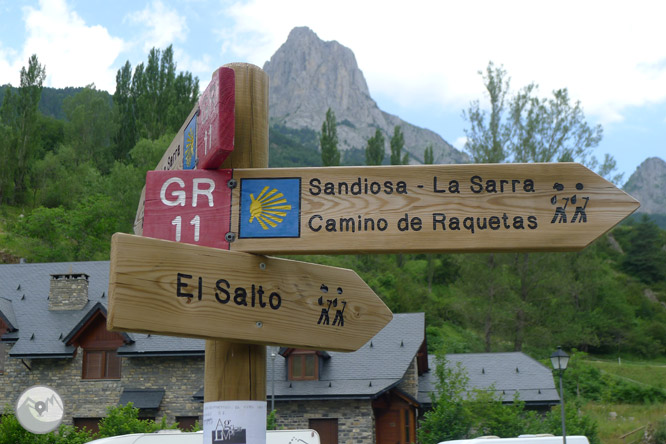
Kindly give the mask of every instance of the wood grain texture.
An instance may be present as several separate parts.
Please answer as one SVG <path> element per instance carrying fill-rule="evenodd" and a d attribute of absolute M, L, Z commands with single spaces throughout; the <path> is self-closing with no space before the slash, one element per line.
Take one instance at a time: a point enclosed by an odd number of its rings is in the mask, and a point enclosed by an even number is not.
<path fill-rule="evenodd" d="M 223 66 L 233 69 L 235 76 L 235 121 L 234 150 L 223 164 L 222 168 L 268 168 L 268 115 L 269 107 L 267 74 L 257 66 L 244 63 L 233 63 Z M 206 344 L 204 402 L 227 400 L 257 400 L 264 401 L 266 397 L 266 349 L 264 345 L 248 344 L 235 344 L 220 340 L 208 340 Z M 229 360 L 226 350 L 237 350 L 241 348 L 247 350 L 249 374 L 237 360 Z M 237 381 L 235 392 L 229 393 L 228 388 Z"/>
<path fill-rule="evenodd" d="M 232 193 L 231 231 L 242 235 L 230 245 L 230 250 L 267 254 L 308 254 L 421 252 L 559 251 L 574 251 L 582 249 L 640 207 L 636 200 L 587 168 L 577 163 L 553 163 L 549 164 L 484 164 L 270 169 L 235 169 L 233 175 L 240 185 Z M 299 234 L 289 237 L 270 237 L 272 228 L 266 228 L 266 238 L 251 238 L 242 234 L 251 215 L 241 213 L 242 192 L 246 180 L 300 178 L 300 196 L 286 203 L 300 210 Z"/>
<path fill-rule="evenodd" d="M 392 318 L 391 312 L 381 300 L 353 270 L 217 249 L 117 233 L 112 238 L 108 328 L 114 331 L 130 331 L 183 337 L 227 339 L 240 342 L 337 351 L 355 351 L 382 329 Z"/>
<path fill-rule="evenodd" d="M 250 346 L 246 344 L 209 340 L 206 344 L 205 374 L 208 382 L 204 386 L 204 397 L 207 403 L 213 400 L 266 400 L 266 355 L 264 346 Z M 211 375 L 215 375 L 215 383 L 210 383 Z"/>
<path fill-rule="evenodd" d="M 236 79 L 235 92 L 235 149 L 224 162 L 220 168 L 266 168 L 268 164 L 269 122 L 268 118 L 269 108 L 268 96 L 269 80 L 267 74 L 257 66 L 245 63 L 232 63 L 223 66 L 234 70 Z"/>

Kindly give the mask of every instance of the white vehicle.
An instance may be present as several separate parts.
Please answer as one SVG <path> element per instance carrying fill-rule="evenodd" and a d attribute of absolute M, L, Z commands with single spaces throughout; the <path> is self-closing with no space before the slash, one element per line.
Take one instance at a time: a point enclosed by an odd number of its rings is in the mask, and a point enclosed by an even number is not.
<path fill-rule="evenodd" d="M 545 435 L 521 435 L 516 438 L 501 438 L 494 436 L 482 437 L 471 439 L 444 441 L 438 444 L 563 444 L 563 436 Z M 590 444 L 586 436 L 566 436 L 566 440 L 567 444 Z"/>
<path fill-rule="evenodd" d="M 181 432 L 177 430 L 164 430 L 156 433 L 143 433 L 124 435 L 99 439 L 90 442 L 90 444 L 203 444 L 203 432 Z M 267 431 L 266 444 L 320 444 L 320 439 L 318 433 L 314 430 L 280 430 L 278 431 Z"/>

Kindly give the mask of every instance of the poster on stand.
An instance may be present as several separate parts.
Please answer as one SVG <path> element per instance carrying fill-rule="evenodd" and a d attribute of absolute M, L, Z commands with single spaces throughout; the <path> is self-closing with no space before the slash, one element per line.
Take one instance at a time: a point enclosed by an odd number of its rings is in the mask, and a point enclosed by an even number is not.
<path fill-rule="evenodd" d="M 266 413 L 267 403 L 263 401 L 219 401 L 217 402 L 209 402 L 204 404 L 203 425 L 204 444 L 266 444 Z"/>

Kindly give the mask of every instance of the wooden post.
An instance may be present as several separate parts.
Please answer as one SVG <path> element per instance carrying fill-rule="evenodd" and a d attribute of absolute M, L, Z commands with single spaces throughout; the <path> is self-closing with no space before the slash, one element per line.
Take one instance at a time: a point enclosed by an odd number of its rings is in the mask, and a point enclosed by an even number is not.
<path fill-rule="evenodd" d="M 204 402 L 239 400 L 266 401 L 266 347 L 262 345 L 241 344 L 222 340 L 206 340 L 205 353 Z M 235 75 L 235 146 L 232 153 L 223 164 L 222 168 L 266 168 L 268 164 L 268 75 L 257 66 L 241 63 L 233 63 L 224 66 L 234 69 Z"/>

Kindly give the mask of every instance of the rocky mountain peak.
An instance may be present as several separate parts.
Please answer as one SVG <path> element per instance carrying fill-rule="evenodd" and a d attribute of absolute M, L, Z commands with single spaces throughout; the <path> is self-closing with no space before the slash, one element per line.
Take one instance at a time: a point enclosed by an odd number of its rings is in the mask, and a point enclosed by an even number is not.
<path fill-rule="evenodd" d="M 323 41 L 308 27 L 297 27 L 291 31 L 286 41 L 263 67 L 270 79 L 269 101 L 271 122 L 296 129 L 307 128 L 319 132 L 329 106 L 335 113 L 338 125 L 339 148 L 343 150 L 354 148 L 364 149 L 368 138 L 372 137 L 378 127 L 385 135 L 387 153 L 390 149 L 388 142 L 396 125 L 400 125 L 405 136 L 405 149 L 410 154 L 410 163 L 422 163 L 424 150 L 429 144 L 433 145 L 436 163 L 461 163 L 467 161 L 467 156 L 454 148 L 434 132 L 414 126 L 380 110 L 375 102 L 370 96 L 368 87 L 362 72 L 359 68 L 352 50 L 335 41 Z"/>
<path fill-rule="evenodd" d="M 636 211 L 649 214 L 666 214 L 666 162 L 658 157 L 651 157 L 642 162 L 631 176 L 625 185 L 624 190 L 638 200 L 641 204 L 640 208 Z"/>

